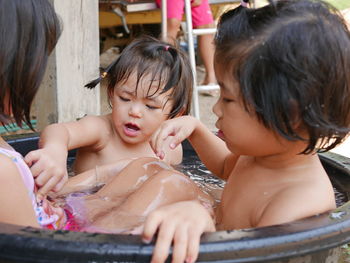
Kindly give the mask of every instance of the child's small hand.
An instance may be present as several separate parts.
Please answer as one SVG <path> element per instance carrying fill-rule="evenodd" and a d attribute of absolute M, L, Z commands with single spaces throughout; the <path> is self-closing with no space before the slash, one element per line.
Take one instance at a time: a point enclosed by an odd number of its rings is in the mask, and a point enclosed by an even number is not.
<path fill-rule="evenodd" d="M 68 181 L 68 175 L 66 167 L 66 162 L 67 154 L 55 152 L 55 150 L 44 148 L 30 152 L 26 155 L 24 159 L 27 164 L 30 168 L 36 184 L 38 187 L 38 195 L 47 195 L 51 190 L 56 192 L 62 189 L 63 185 Z"/>
<path fill-rule="evenodd" d="M 185 201 L 162 207 L 152 212 L 147 218 L 144 226 L 143 237 L 143 241 L 149 244 L 158 229 L 158 233 L 155 247 L 153 253 L 152 262 L 155 263 L 165 262 L 168 256 L 171 244 L 173 243 L 173 255 L 172 262 L 183 262 L 190 263 L 195 262 L 198 256 L 201 233 L 215 231 L 214 223 L 207 209 L 205 209 L 198 201 Z"/>
<path fill-rule="evenodd" d="M 161 126 L 154 134 L 151 141 L 151 146 L 153 150 L 160 159 L 164 159 L 165 153 L 164 147 L 170 147 L 170 149 L 174 149 L 183 141 L 191 135 L 194 130 L 196 126 L 196 118 L 189 116 L 183 116 L 179 117 L 165 121 Z M 167 140 L 168 136 L 172 136 L 172 140 Z M 169 145 L 164 145 L 165 141 L 169 142 Z"/>

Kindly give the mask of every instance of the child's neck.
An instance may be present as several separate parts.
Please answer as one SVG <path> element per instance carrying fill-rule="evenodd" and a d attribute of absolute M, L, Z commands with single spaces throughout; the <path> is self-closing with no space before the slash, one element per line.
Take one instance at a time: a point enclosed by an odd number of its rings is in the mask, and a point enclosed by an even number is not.
<path fill-rule="evenodd" d="M 261 166 L 274 169 L 285 168 L 294 166 L 301 166 L 309 164 L 312 159 L 318 158 L 316 153 L 308 154 L 299 154 L 306 148 L 306 144 L 302 142 L 291 142 L 285 149 L 275 154 L 267 156 L 261 156 L 255 157 L 255 162 Z"/>

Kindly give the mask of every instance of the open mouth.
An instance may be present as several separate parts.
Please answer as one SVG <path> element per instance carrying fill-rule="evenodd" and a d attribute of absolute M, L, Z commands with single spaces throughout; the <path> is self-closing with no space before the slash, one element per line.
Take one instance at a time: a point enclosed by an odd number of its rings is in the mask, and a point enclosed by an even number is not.
<path fill-rule="evenodd" d="M 124 126 L 129 130 L 136 131 L 140 130 L 140 129 L 136 124 L 130 123 L 128 123 Z"/>
<path fill-rule="evenodd" d="M 131 137 L 135 137 L 139 134 L 140 128 L 139 126 L 133 123 L 128 123 L 124 125 L 124 131 L 125 135 Z"/>
<path fill-rule="evenodd" d="M 225 141 L 225 137 L 223 132 L 220 130 L 218 130 L 216 134 L 218 137 Z"/>

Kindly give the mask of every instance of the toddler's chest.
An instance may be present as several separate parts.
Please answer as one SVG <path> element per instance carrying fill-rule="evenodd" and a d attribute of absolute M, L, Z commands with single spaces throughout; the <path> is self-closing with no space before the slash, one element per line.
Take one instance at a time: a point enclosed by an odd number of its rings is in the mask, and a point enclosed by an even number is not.
<path fill-rule="evenodd" d="M 230 229 L 234 229 L 245 228 L 250 227 L 250 218 L 251 210 L 253 199 L 248 195 L 247 191 L 245 191 L 227 182 L 224 190 L 222 195 L 222 199 L 219 208 L 219 213 L 218 223 L 221 229 L 229 230 Z"/>
<path fill-rule="evenodd" d="M 106 156 L 114 156 L 114 157 L 119 159 L 130 158 L 135 158 L 147 156 L 151 156 L 154 157 L 155 155 L 152 149 L 149 144 L 150 143 L 146 143 L 135 145 L 126 145 L 118 143 L 115 143 L 111 142 L 106 145 L 103 150 L 100 151 L 96 153 L 97 155 L 102 156 L 106 159 Z"/>
<path fill-rule="evenodd" d="M 75 170 L 84 171 L 91 169 L 93 169 L 97 166 L 114 163 L 124 159 L 130 159 L 142 157 L 156 157 L 154 153 L 149 145 L 141 145 L 137 147 L 127 147 L 124 145 L 112 142 L 107 144 L 101 149 L 97 151 L 93 151 L 87 148 L 83 148 L 78 150 L 76 158 L 74 165 L 75 166 Z"/>

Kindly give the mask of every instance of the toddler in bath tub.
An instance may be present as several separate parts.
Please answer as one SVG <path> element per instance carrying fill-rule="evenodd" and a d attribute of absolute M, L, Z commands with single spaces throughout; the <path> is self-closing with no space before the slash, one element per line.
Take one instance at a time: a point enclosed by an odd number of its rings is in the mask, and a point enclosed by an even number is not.
<path fill-rule="evenodd" d="M 49 125 L 42 132 L 40 138 L 40 149 L 29 153 L 24 159 L 31 168 L 36 183 L 40 188 L 38 192 L 45 196 L 50 190 L 59 191 L 68 179 L 66 166 L 68 150 L 78 148 L 73 169 L 76 174 L 91 170 L 100 170 L 104 165 L 120 163 L 122 167 L 132 159 L 142 157 L 156 157 L 149 142 L 153 134 L 165 120 L 188 113 L 191 100 L 193 81 L 192 73 L 186 56 L 177 48 L 154 38 L 146 36 L 135 40 L 125 48 L 119 57 L 102 73 L 100 78 L 88 84 L 88 88 L 93 88 L 105 76 L 108 80 L 108 94 L 112 112 L 102 116 L 87 116 L 77 121 Z M 171 165 L 180 163 L 182 159 L 182 148 L 175 151 L 169 151 L 165 162 Z M 113 164 L 113 175 L 119 169 Z M 100 174 L 105 174 L 101 170 Z"/>
<path fill-rule="evenodd" d="M 220 20 L 215 40 L 215 70 L 220 89 L 220 97 L 212 109 L 218 118 L 215 126 L 219 129 L 217 137 L 198 120 L 189 116 L 185 116 L 166 121 L 161 127 L 152 143 L 158 157 L 165 158 L 167 146 L 175 149 L 180 142 L 187 138 L 209 170 L 226 181 L 221 201 L 213 216 L 198 200 L 180 202 L 161 207 L 150 213 L 144 225 L 143 239 L 148 242 L 158 233 L 152 262 L 164 262 L 168 255 L 170 245 L 173 244 L 173 262 L 194 262 L 197 257 L 201 233 L 208 231 L 241 229 L 285 223 L 335 209 L 335 199 L 331 183 L 316 152 L 328 151 L 343 141 L 350 129 L 350 34 L 339 12 L 322 1 L 301 0 L 270 1 L 267 5 L 255 10 L 242 6 L 224 13 Z"/>
<path fill-rule="evenodd" d="M 177 48 L 161 41 L 150 37 L 143 37 L 135 40 L 124 49 L 119 58 L 115 61 L 103 72 L 102 76 L 108 75 L 109 80 L 108 91 L 113 113 L 103 116 L 89 116 L 75 122 L 55 124 L 46 127 L 40 137 L 40 149 L 29 153 L 25 158 L 32 171 L 40 195 L 46 203 L 45 195 L 52 189 L 57 191 L 56 195 L 51 193 L 50 198 L 85 190 L 105 184 L 98 192 L 84 196 L 68 195 L 66 211 L 69 223 L 75 225 L 75 230 L 120 233 L 138 232 L 146 215 L 157 207 L 174 202 L 196 198 L 211 206 L 212 198 L 203 192 L 186 176 L 172 169 L 170 165 L 180 163 L 182 159 L 182 149 L 168 151 L 167 158 L 161 161 L 157 158 L 150 145 L 151 136 L 165 120 L 188 113 L 191 100 L 193 82 L 191 68 L 186 56 Z M 75 174 L 66 184 L 66 175 L 67 151 L 78 147 L 74 168 Z M 185 193 L 178 196 L 176 188 L 190 189 Z M 150 194 L 146 197 L 141 199 L 136 198 L 141 192 Z M 87 85 L 93 87 L 102 79 L 100 78 Z M 168 177 L 162 181 L 163 172 Z M 157 180 L 153 180 L 153 175 L 157 175 Z"/>
<path fill-rule="evenodd" d="M 0 0 L 0 9 L 4 15 L 0 16 L 0 28 L 3 33 L 1 37 L 0 64 L 0 121 L 5 124 L 14 120 L 19 126 L 24 120 L 30 127 L 30 105 L 38 89 L 44 73 L 48 57 L 55 45 L 60 34 L 60 26 L 56 14 L 47 0 Z M 150 147 L 143 142 L 153 128 L 165 118 L 187 112 L 190 99 L 192 83 L 192 75 L 185 57 L 175 48 L 149 38 L 145 38 L 136 42 L 124 51 L 125 56 L 118 62 L 117 72 L 122 71 L 124 75 L 111 75 L 115 78 L 124 76 L 126 81 L 122 83 L 121 94 L 115 92 L 113 106 L 117 106 L 121 103 L 134 103 L 130 109 L 130 118 L 143 129 L 139 121 L 148 116 L 147 121 L 150 125 L 142 136 L 128 136 L 130 141 L 126 141 L 127 136 L 123 134 L 124 143 L 121 147 L 127 157 L 134 158 L 137 154 L 129 156 L 132 151 Z M 85 230 L 95 231 L 102 227 L 104 232 L 112 232 L 116 229 L 125 229 L 130 232 L 134 226 L 138 226 L 148 212 L 157 207 L 173 201 L 180 201 L 186 198 L 198 198 L 203 202 L 210 202 L 210 198 L 199 191 L 187 177 L 175 171 L 167 164 L 151 157 L 132 160 L 128 167 L 95 194 L 87 196 L 83 206 L 78 198 L 71 198 L 71 205 L 82 210 L 80 214 L 87 216 L 82 219 L 90 222 Z M 53 229 L 83 230 L 84 223 L 67 209 L 53 206 L 46 198 L 36 196 L 36 187 L 31 171 L 24 161 L 23 157 L 0 137 L 0 222 Z M 72 178 L 65 188 L 66 192 L 81 190 L 82 186 L 93 186 L 98 182 L 104 182 L 128 162 L 122 159 L 121 161 L 88 170 Z M 141 208 L 131 194 L 137 188 L 144 192 L 154 187 L 156 182 L 158 191 L 153 190 L 148 200 L 144 199 L 142 203 L 146 209 Z M 133 63 L 139 59 L 139 86 L 127 86 L 135 84 Z M 148 178 L 160 172 L 158 178 L 162 179 L 162 171 L 172 171 L 161 184 Z M 177 190 L 187 188 L 188 192 L 183 195 L 177 195 Z M 114 131 L 114 126 L 105 132 L 101 124 L 101 132 L 109 133 Z M 119 220 L 114 224 L 116 211 L 120 212 Z M 139 95 L 151 97 L 135 97 L 134 91 L 136 87 Z M 152 156 L 146 148 L 140 154 Z M 162 198 L 162 191 L 168 193 L 167 198 Z M 132 126 L 130 131 L 126 130 L 126 134 L 134 134 Z M 116 147 L 116 143 L 109 141 L 110 147 Z M 130 220 L 130 213 L 139 215 Z M 169 162 L 178 162 L 181 158 L 177 160 L 169 158 Z M 28 27 L 21 28 L 23 20 Z M 130 51 L 140 51 L 130 56 Z M 125 208 L 129 208 L 129 214 L 125 214 Z M 109 93 L 114 94 L 112 85 Z M 108 122 L 108 117 L 100 117 Z M 126 146 L 130 146 L 130 150 L 126 152 Z M 124 112 L 124 117 L 129 116 Z"/>

